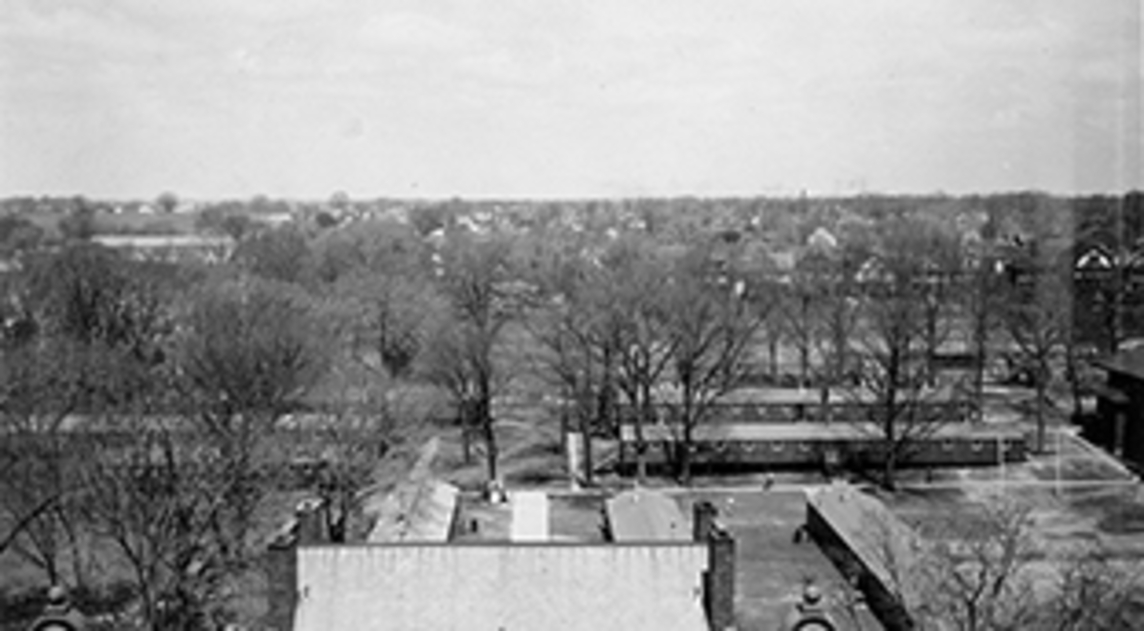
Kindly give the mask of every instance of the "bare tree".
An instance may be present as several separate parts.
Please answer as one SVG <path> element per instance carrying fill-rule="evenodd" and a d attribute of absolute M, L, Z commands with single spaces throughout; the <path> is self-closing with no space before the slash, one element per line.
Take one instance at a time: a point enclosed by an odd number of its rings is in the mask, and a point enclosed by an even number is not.
<path fill-rule="evenodd" d="M 861 582 L 870 589 L 871 603 L 887 628 L 973 631 L 1030 630 L 1134 629 L 1141 620 L 1144 604 L 1139 596 L 1142 576 L 1131 562 L 1121 564 L 1092 550 L 1077 549 L 1050 551 L 1037 545 L 1031 505 L 999 494 L 960 509 L 955 517 L 938 517 L 920 532 L 906 525 L 876 500 L 860 497 L 851 542 L 859 551 L 860 564 L 843 570 L 867 577 Z"/>
<path fill-rule="evenodd" d="M 79 548 L 69 545 L 69 534 L 75 533 L 70 508 L 70 494 L 76 483 L 74 477 L 75 459 L 69 457 L 61 427 L 62 419 L 45 416 L 25 419 L 17 424 L 6 418 L 3 443 L 0 447 L 0 489 L 5 500 L 0 510 L 6 529 L 0 536 L 0 554 L 10 550 L 22 560 L 41 570 L 48 581 L 54 583 L 62 582 L 66 575 L 65 553 L 69 552 L 78 563 Z M 83 576 L 72 576 L 72 580 L 81 581 Z"/>
<path fill-rule="evenodd" d="M 216 442 L 186 426 L 148 419 L 119 417 L 118 439 L 104 444 L 85 471 L 81 505 L 85 519 L 98 538 L 110 543 L 129 571 L 136 601 L 137 623 L 147 629 L 195 630 L 213 628 L 225 620 L 230 598 L 236 595 L 236 581 L 245 567 L 243 533 L 232 528 L 242 508 L 230 503 L 241 480 L 230 475 L 231 470 Z"/>
<path fill-rule="evenodd" d="M 85 447 L 88 420 L 94 415 L 133 407 L 152 391 L 163 355 L 161 348 L 168 329 L 161 294 L 138 266 L 122 260 L 112 252 L 85 243 L 37 258 L 10 289 L 23 307 L 22 317 L 28 322 L 22 334 L 0 340 L 0 435 L 0 484 L 6 500 L 0 508 L 12 528 L 0 536 L 0 552 L 8 548 L 42 570 L 50 581 L 85 582 L 85 555 L 72 501 L 83 461 L 74 454 Z"/>
<path fill-rule="evenodd" d="M 707 420 L 715 404 L 729 392 L 741 385 L 748 369 L 745 359 L 762 320 L 743 294 L 745 287 L 727 274 L 711 269 L 701 250 L 682 257 L 674 267 L 674 273 L 663 294 L 669 364 L 668 379 L 676 391 L 668 406 L 673 412 L 671 421 L 678 425 L 679 437 L 676 456 L 679 477 L 685 483 L 690 481 L 695 428 Z"/>
<path fill-rule="evenodd" d="M 379 465 L 391 451 L 391 446 L 400 439 L 400 430 L 404 425 L 401 418 L 385 407 L 380 409 L 346 404 L 335 410 L 328 410 L 319 418 L 310 418 L 291 424 L 281 432 L 282 456 L 277 465 L 289 467 L 290 486 L 296 489 L 300 485 L 321 500 L 328 535 L 333 542 L 349 542 L 362 535 L 368 526 L 362 523 L 360 511 L 365 496 L 362 490 L 381 480 L 375 479 Z"/>
<path fill-rule="evenodd" d="M 1132 561 L 1118 561 L 1107 556 L 1086 555 L 1066 564 L 1058 575 L 1056 589 L 1046 605 L 1039 608 L 1039 615 L 1035 628 L 1047 631 L 1129 631 L 1140 628 L 1144 621 L 1144 576 L 1138 565 Z"/>
<path fill-rule="evenodd" d="M 304 280 L 304 274 L 309 253 L 309 240 L 301 228 L 288 224 L 284 226 L 247 234 L 238 244 L 231 258 L 243 269 L 256 276 L 286 283 L 298 283 Z"/>
<path fill-rule="evenodd" d="M 471 459 L 470 437 L 472 432 L 479 432 L 485 444 L 486 468 L 489 482 L 497 481 L 498 447 L 491 407 L 492 399 L 502 387 L 501 375 L 494 364 L 491 343 L 487 333 L 463 321 L 442 317 L 429 330 L 429 341 L 420 358 L 420 373 L 426 380 L 447 392 L 456 408 L 458 421 L 460 425 L 466 461 Z"/>
<path fill-rule="evenodd" d="M 227 487 L 225 500 L 232 511 L 235 540 L 242 543 L 251 526 L 254 512 L 268 490 L 265 477 L 268 460 L 266 453 L 283 415 L 301 410 L 306 396 L 327 372 L 330 357 L 324 328 L 317 326 L 306 298 L 290 285 L 246 276 L 207 284 L 190 293 L 175 345 L 177 368 L 175 409 L 186 414 L 219 451 L 219 465 L 232 483 Z"/>
<path fill-rule="evenodd" d="M 794 344 L 799 356 L 799 386 L 806 387 L 811 383 L 812 359 L 812 352 L 816 345 L 819 328 L 815 326 L 814 310 L 817 308 L 818 286 L 805 273 L 796 273 L 783 289 L 777 313 L 781 316 L 781 329 L 786 333 L 785 338 Z"/>
<path fill-rule="evenodd" d="M 650 243 L 634 240 L 620 243 L 607 252 L 600 265 L 603 296 L 605 300 L 605 328 L 615 336 L 616 362 L 616 388 L 625 398 L 629 414 L 621 422 L 632 422 L 635 441 L 637 476 L 642 482 L 646 477 L 646 453 L 645 426 L 659 420 L 656 410 L 658 396 L 656 390 L 670 365 L 676 339 L 670 336 L 665 302 L 663 298 L 669 290 L 671 277 L 668 258 Z"/>
<path fill-rule="evenodd" d="M 927 313 L 934 308 L 928 284 L 926 249 L 908 223 L 887 227 L 880 250 L 863 271 L 863 287 L 856 343 L 862 360 L 858 386 L 849 394 L 864 405 L 875 428 L 880 447 L 875 455 L 882 467 L 882 485 L 891 490 L 895 485 L 895 474 L 899 464 L 908 459 L 918 443 L 952 420 L 945 405 L 935 407 L 936 403 L 953 403 L 962 393 L 957 387 L 932 388 L 933 376 L 929 354 L 948 332 L 948 316 Z M 937 306 L 949 308 L 949 303 Z"/>
<path fill-rule="evenodd" d="M 503 239 L 457 232 L 452 235 L 448 249 L 443 254 L 440 288 L 449 306 L 449 313 L 438 321 L 431 334 L 423 356 L 422 371 L 426 378 L 450 392 L 458 408 L 464 432 L 473 427 L 483 436 L 489 482 L 497 481 L 497 463 L 498 453 L 492 408 L 493 397 L 507 377 L 493 354 L 505 327 L 520 311 L 519 299 L 510 288 L 507 242 Z"/>
<path fill-rule="evenodd" d="M 962 313 L 961 321 L 973 356 L 973 383 L 974 405 L 978 421 L 982 419 L 986 368 L 990 358 L 990 348 L 996 331 L 1003 322 L 1003 294 L 1001 290 L 1001 278 L 997 270 L 998 261 L 987 253 L 980 253 L 969 265 L 958 286 Z"/>
<path fill-rule="evenodd" d="M 169 191 L 165 191 L 156 198 L 155 205 L 162 213 L 168 214 L 172 213 L 178 208 L 180 201 L 179 197 L 173 192 Z"/>
<path fill-rule="evenodd" d="M 335 288 L 336 316 L 345 333 L 348 353 L 358 365 L 381 377 L 396 379 L 408 376 L 425 344 L 425 314 L 440 311 L 444 306 L 427 281 L 422 279 L 383 275 L 364 271 L 350 273 L 339 280 Z"/>
<path fill-rule="evenodd" d="M 925 562 L 924 577 L 926 598 L 916 615 L 929 621 L 943 621 L 962 631 L 1024 628 L 1029 625 L 1037 611 L 1032 569 L 1035 553 L 1031 537 L 1031 511 L 1029 507 L 1006 500 L 997 500 L 987 503 L 961 520 L 961 527 L 941 538 L 932 537 Z"/>
<path fill-rule="evenodd" d="M 603 403 L 610 373 L 614 372 L 612 361 L 616 354 L 606 331 L 600 331 L 599 313 L 584 295 L 588 290 L 582 293 L 571 291 L 543 306 L 529 321 L 531 335 L 542 346 L 536 356 L 542 371 L 561 392 L 562 435 L 567 432 L 570 412 L 578 432 L 583 438 L 584 475 L 587 483 L 591 484 L 593 472 L 592 436 L 599 421 L 606 419 L 609 413 Z"/>
<path fill-rule="evenodd" d="M 1054 366 L 1072 341 L 1072 319 L 1070 286 L 1067 280 L 1049 265 L 1042 265 L 1012 288 L 1004 315 L 1007 334 L 1014 345 L 1020 362 L 1029 372 L 1035 393 L 1034 413 L 1037 431 L 1036 448 L 1041 453 L 1045 449 L 1046 417 L 1048 394 L 1054 375 Z"/>

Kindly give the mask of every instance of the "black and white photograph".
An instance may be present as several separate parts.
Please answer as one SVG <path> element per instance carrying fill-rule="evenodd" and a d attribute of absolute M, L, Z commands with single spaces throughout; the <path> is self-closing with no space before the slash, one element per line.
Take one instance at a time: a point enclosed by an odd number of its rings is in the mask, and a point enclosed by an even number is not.
<path fill-rule="evenodd" d="M 1140 631 L 1144 623 L 1144 3 L 1126 0 L 0 0 L 0 631 Z"/>

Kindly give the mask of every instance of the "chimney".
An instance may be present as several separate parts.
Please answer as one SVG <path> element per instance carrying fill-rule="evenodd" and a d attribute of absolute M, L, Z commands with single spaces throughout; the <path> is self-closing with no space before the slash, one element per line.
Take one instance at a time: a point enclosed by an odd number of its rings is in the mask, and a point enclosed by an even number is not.
<path fill-rule="evenodd" d="M 700 543 L 707 542 L 712 532 L 716 528 L 715 521 L 718 512 L 715 506 L 708 501 L 703 500 L 695 503 L 693 506 L 693 540 Z"/>
<path fill-rule="evenodd" d="M 734 600 L 735 594 L 735 541 L 726 531 L 715 528 L 708 541 L 709 567 L 705 581 L 705 597 L 709 626 L 714 631 L 729 631 L 735 628 Z"/>
<path fill-rule="evenodd" d="M 267 628 L 274 631 L 292 631 L 298 598 L 297 587 L 297 555 L 299 545 L 313 545 L 327 542 L 325 510 L 322 501 L 318 499 L 309 499 L 301 502 L 296 506 L 294 524 L 269 544 L 266 559 L 268 610 L 264 619 Z"/>
<path fill-rule="evenodd" d="M 735 540 L 716 523 L 717 510 L 714 505 L 706 500 L 693 504 L 693 540 L 698 543 L 705 543 L 708 547 L 708 568 L 704 575 L 704 604 L 710 628 L 714 631 L 727 631 L 735 628 L 734 606 L 735 584 Z"/>
<path fill-rule="evenodd" d="M 297 590 L 297 549 L 296 542 L 290 539 L 278 539 L 270 544 L 267 554 L 266 562 L 268 610 L 264 618 L 267 629 L 274 631 L 293 631 L 294 615 L 298 599 Z"/>
<path fill-rule="evenodd" d="M 297 540 L 297 545 L 315 545 L 329 542 L 329 537 L 327 532 L 326 507 L 321 499 L 314 498 L 300 501 L 296 508 Z"/>

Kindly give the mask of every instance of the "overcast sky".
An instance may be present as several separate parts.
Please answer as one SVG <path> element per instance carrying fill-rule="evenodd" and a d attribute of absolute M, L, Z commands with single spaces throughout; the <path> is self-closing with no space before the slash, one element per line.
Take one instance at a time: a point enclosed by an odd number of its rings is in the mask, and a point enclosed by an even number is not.
<path fill-rule="evenodd" d="M 1139 0 L 172 0 L 0 0 L 0 194 L 53 193 L 150 198 L 167 189 L 190 198 L 254 195 L 323 198 L 340 189 L 354 197 L 704 195 L 882 192 L 979 192 L 1034 188 L 1055 192 L 1116 191 L 1142 186 L 1142 20 Z"/>

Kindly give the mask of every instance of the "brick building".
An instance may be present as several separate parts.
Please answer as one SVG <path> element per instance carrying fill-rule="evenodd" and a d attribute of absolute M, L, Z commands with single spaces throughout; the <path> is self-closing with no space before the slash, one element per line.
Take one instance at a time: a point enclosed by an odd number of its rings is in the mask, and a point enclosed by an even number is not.
<path fill-rule="evenodd" d="M 1086 423 L 1084 434 L 1087 439 L 1100 446 L 1138 471 L 1144 471 L 1144 346 L 1124 351 L 1095 362 L 1096 366 L 1107 372 L 1107 381 L 1098 391 L 1097 415 Z"/>
<path fill-rule="evenodd" d="M 320 516 L 311 509 L 299 513 L 293 537 L 275 544 L 269 553 L 270 609 L 266 623 L 279 631 L 398 630 L 541 629 L 567 631 L 704 631 L 734 629 L 735 541 L 715 525 L 712 510 L 697 511 L 693 540 L 595 543 L 526 542 L 354 544 L 337 545 L 324 542 Z"/>

